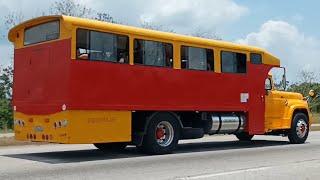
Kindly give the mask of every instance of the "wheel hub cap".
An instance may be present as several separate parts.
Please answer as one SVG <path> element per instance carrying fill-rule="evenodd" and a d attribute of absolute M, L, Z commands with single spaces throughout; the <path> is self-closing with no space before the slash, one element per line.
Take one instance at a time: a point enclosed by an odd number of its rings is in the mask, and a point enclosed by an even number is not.
<path fill-rule="evenodd" d="M 156 141 L 160 146 L 164 147 L 168 146 L 172 143 L 174 136 L 174 130 L 171 124 L 167 121 L 162 121 L 156 126 L 155 135 Z"/>
<path fill-rule="evenodd" d="M 164 137 L 165 133 L 164 129 L 158 128 L 157 127 L 156 134 L 156 138 L 158 139 L 162 139 Z"/>
<path fill-rule="evenodd" d="M 297 124 L 296 129 L 297 134 L 299 138 L 304 138 L 307 132 L 308 128 L 307 123 L 302 119 L 300 119 Z"/>

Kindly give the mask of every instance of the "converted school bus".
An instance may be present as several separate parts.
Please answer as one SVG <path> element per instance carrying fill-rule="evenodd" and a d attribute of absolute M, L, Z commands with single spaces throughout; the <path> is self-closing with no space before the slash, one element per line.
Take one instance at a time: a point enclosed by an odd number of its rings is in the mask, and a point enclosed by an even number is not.
<path fill-rule="evenodd" d="M 14 45 L 14 79 L 13 96 L 15 137 L 19 140 L 40 141 L 59 143 L 91 143 L 101 150 L 119 150 L 131 143 L 146 152 L 157 154 L 168 153 L 174 150 L 179 139 L 201 138 L 206 134 L 234 134 L 241 140 L 250 140 L 255 134 L 287 134 L 291 143 L 303 143 L 307 138 L 311 121 L 311 117 L 308 107 L 301 94 L 277 91 L 273 88 L 272 76 L 268 72 L 275 67 L 280 67 L 280 60 L 264 50 L 254 47 L 145 29 L 67 16 L 44 16 L 24 22 L 11 29 L 9 33 L 9 39 Z"/>

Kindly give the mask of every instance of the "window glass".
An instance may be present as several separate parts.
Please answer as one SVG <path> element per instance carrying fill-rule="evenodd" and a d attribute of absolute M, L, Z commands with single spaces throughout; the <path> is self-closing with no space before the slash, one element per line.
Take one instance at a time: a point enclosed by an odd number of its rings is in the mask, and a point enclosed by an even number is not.
<path fill-rule="evenodd" d="M 53 22 L 49 22 L 32 27 L 25 30 L 24 35 L 24 45 L 27 45 L 34 44 L 47 41 L 54 40 L 59 38 L 60 30 L 59 21 L 51 21 Z"/>
<path fill-rule="evenodd" d="M 240 53 L 231 52 L 223 51 L 221 54 L 221 64 L 222 68 L 221 70 L 222 72 L 231 73 L 246 73 L 246 54 Z"/>
<path fill-rule="evenodd" d="M 265 90 L 271 90 L 272 88 L 272 82 L 270 78 L 267 78 L 265 81 Z"/>
<path fill-rule="evenodd" d="M 204 70 L 213 70 L 214 68 L 214 60 L 213 51 L 212 49 L 198 48 L 194 47 L 182 46 L 181 49 L 181 68 L 184 69 Z"/>
<path fill-rule="evenodd" d="M 250 54 L 250 59 L 252 64 L 262 64 L 262 58 L 261 54 L 253 53 Z"/>
<path fill-rule="evenodd" d="M 172 67 L 173 65 L 173 48 L 172 44 L 160 42 L 152 41 L 147 40 L 135 39 L 134 44 L 134 63 L 137 64 L 141 64 L 153 66 Z"/>
<path fill-rule="evenodd" d="M 77 58 L 80 59 L 96 60 L 112 62 L 129 63 L 129 40 L 128 36 L 112 34 L 110 33 L 106 33 L 81 29 L 77 29 Z"/>

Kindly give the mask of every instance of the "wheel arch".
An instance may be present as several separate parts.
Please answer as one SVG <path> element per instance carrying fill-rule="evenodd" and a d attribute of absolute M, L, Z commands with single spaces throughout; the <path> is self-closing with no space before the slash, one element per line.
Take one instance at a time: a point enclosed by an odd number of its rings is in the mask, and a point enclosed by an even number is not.
<path fill-rule="evenodd" d="M 183 128 L 183 126 L 182 122 L 180 118 L 176 113 L 168 111 L 156 111 L 158 112 L 153 112 L 151 115 L 146 118 L 146 121 L 144 125 L 143 132 L 144 136 L 146 134 L 147 128 L 152 119 L 156 116 L 160 114 L 166 114 L 170 116 L 176 120 L 177 120 L 180 126 L 180 128 Z"/>
<path fill-rule="evenodd" d="M 306 115 L 307 117 L 308 122 L 309 126 L 311 125 L 312 121 L 311 115 L 308 109 L 304 107 L 295 107 L 297 108 L 292 108 L 290 115 L 291 114 L 290 120 L 291 118 L 291 123 L 293 119 L 297 113 L 302 113 Z"/>

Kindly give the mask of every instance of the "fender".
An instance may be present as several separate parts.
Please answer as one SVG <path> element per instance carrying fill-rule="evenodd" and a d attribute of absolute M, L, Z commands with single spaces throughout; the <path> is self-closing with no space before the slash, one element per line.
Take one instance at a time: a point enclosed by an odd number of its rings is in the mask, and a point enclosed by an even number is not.
<path fill-rule="evenodd" d="M 295 103 L 294 105 L 290 105 L 288 110 L 286 118 L 289 118 L 291 122 L 293 118 L 293 117 L 295 113 L 295 112 L 300 111 L 306 112 L 308 114 L 306 114 L 308 118 L 309 122 L 309 125 L 311 125 L 313 121 L 311 112 L 310 111 L 308 107 L 307 103 Z"/>

